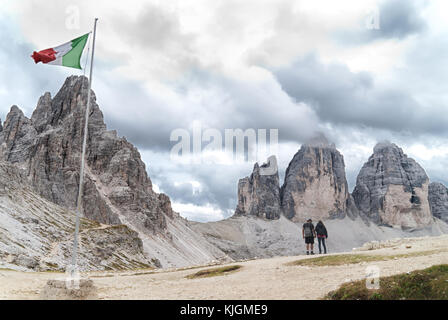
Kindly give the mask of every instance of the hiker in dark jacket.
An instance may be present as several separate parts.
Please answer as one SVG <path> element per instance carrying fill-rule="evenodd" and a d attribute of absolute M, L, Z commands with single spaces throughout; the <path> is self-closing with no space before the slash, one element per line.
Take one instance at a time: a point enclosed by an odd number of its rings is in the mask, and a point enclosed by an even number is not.
<path fill-rule="evenodd" d="M 314 243 L 314 239 L 316 235 L 315 229 L 311 219 L 308 219 L 306 223 L 304 225 L 303 223 L 302 234 L 304 240 L 305 238 L 306 248 L 306 254 L 309 255 L 310 253 L 310 248 L 311 250 L 311 254 L 314 255 L 313 249 Z"/>
<path fill-rule="evenodd" d="M 325 239 L 329 238 L 328 237 L 327 229 L 326 228 L 321 220 L 319 220 L 315 228 L 316 234 L 317 234 L 319 250 L 319 254 L 323 253 L 322 252 L 321 248 L 321 244 L 323 245 L 324 249 L 324 254 L 328 253 L 327 252 L 326 246 Z"/>

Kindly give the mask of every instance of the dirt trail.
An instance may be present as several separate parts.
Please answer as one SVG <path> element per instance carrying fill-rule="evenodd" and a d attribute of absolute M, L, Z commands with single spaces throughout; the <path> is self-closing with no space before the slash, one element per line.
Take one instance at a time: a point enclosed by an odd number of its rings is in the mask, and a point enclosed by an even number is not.
<path fill-rule="evenodd" d="M 365 278 L 366 266 L 375 265 L 380 268 L 381 276 L 386 276 L 425 268 L 435 264 L 448 263 L 448 235 L 439 237 L 407 239 L 395 244 L 391 247 L 373 250 L 352 253 L 363 254 L 397 255 L 407 253 L 428 252 L 424 255 L 369 263 L 324 267 L 286 266 L 286 263 L 300 259 L 310 258 L 306 256 L 284 257 L 248 261 L 237 263 L 243 266 L 242 270 L 223 276 L 198 279 L 187 279 L 184 277 L 205 268 L 178 270 L 119 272 L 94 272 L 87 274 L 93 279 L 98 291 L 98 299 L 315 299 L 323 297 L 328 292 L 337 288 L 344 282 Z M 0 270 L 4 277 L 0 276 L 0 299 L 37 299 L 40 292 L 48 279 L 62 278 L 64 274 L 46 273 L 30 273 Z"/>

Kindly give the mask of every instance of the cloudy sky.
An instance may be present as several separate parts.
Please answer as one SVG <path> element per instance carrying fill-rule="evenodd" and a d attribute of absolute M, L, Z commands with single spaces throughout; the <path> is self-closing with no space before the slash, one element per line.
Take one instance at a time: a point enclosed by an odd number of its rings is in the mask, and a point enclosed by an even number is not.
<path fill-rule="evenodd" d="M 91 30 L 94 16 L 99 18 L 93 87 L 109 129 L 115 129 L 138 147 L 156 190 L 167 193 L 172 199 L 174 208 L 187 218 L 200 221 L 219 220 L 232 214 L 236 204 L 237 180 L 251 173 L 253 161 L 241 162 L 229 161 L 229 154 L 216 152 L 206 161 L 179 161 L 170 156 L 176 142 L 169 139 L 174 129 L 183 129 L 193 134 L 193 123 L 224 133 L 224 129 L 278 129 L 279 141 L 277 152 L 281 181 L 289 162 L 304 140 L 318 131 L 324 132 L 344 155 L 349 185 L 353 189 L 358 171 L 371 153 L 376 142 L 385 139 L 395 142 L 425 168 L 431 180 L 448 184 L 448 89 L 448 37 L 447 2 L 442 0 L 327 1 L 315 0 L 243 0 L 116 1 L 78 1 L 2 0 L 0 12 L 0 116 L 3 120 L 14 103 L 30 116 L 40 96 L 47 91 L 55 94 L 67 76 L 83 73 L 74 69 L 35 64 L 29 56 L 32 52 L 61 44 Z"/>

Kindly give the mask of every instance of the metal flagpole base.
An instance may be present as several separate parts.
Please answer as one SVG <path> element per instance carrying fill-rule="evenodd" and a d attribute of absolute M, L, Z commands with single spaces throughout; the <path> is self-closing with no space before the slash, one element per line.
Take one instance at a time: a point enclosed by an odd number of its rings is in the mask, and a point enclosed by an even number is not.
<path fill-rule="evenodd" d="M 46 285 L 40 294 L 40 298 L 44 300 L 84 300 L 97 299 L 97 289 L 94 285 L 93 280 L 80 278 L 79 272 L 76 266 L 69 266 L 67 269 L 65 278 L 48 280 Z"/>
<path fill-rule="evenodd" d="M 97 289 L 94 285 L 93 280 L 89 279 L 82 279 L 79 281 L 79 285 L 78 289 L 67 289 L 65 280 L 48 280 L 46 285 L 40 294 L 40 298 L 44 300 L 86 300 L 97 299 Z"/>

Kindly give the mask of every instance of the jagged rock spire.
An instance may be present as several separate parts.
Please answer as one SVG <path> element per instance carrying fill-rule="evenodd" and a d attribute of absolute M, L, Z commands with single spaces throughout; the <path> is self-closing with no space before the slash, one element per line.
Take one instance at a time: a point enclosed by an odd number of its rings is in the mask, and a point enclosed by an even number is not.
<path fill-rule="evenodd" d="M 263 169 L 268 168 L 273 163 L 266 163 L 260 166 L 256 162 L 251 176 L 239 180 L 238 187 L 238 204 L 234 214 L 239 215 L 245 215 L 261 217 L 267 219 L 278 219 L 281 213 L 280 206 L 280 197 L 279 178 L 277 170 L 275 169 L 273 174 L 263 174 Z"/>

